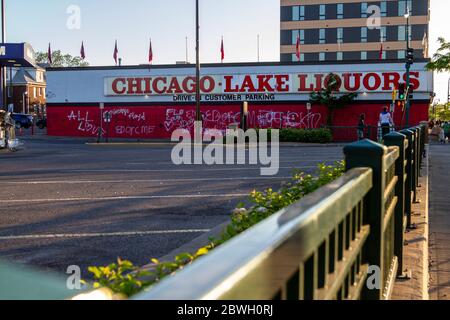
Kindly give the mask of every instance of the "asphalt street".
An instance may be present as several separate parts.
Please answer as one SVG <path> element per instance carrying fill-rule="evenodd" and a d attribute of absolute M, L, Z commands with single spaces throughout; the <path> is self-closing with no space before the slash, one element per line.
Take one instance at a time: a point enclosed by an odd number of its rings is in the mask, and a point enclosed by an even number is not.
<path fill-rule="evenodd" d="M 17 153 L 0 150 L 0 258 L 49 270 L 64 273 L 69 265 L 79 265 L 83 271 L 83 278 L 89 278 L 86 268 L 92 265 L 107 265 L 119 257 L 130 260 L 139 265 L 148 264 L 151 258 L 160 257 L 183 245 L 229 219 L 231 212 L 239 202 L 244 201 L 252 190 L 263 190 L 269 187 L 276 189 L 290 177 L 295 167 L 311 173 L 319 162 L 330 163 L 342 159 L 342 148 L 338 146 L 318 147 L 280 147 L 280 169 L 277 176 L 265 177 L 260 175 L 260 166 L 240 165 L 174 165 L 171 160 L 172 146 L 167 144 L 155 145 L 130 144 L 102 146 L 88 145 L 82 140 L 66 140 L 37 136 L 23 139 L 24 144 Z"/>

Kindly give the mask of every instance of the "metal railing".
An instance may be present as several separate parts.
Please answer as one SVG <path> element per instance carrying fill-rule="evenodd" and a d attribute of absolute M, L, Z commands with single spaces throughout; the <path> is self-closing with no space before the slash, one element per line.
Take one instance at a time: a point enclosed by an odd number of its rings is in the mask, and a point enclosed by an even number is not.
<path fill-rule="evenodd" d="M 411 221 L 411 201 L 417 191 L 419 171 L 423 153 L 426 131 L 424 126 L 410 128 L 402 133 L 394 132 L 384 137 L 385 146 L 369 140 L 358 141 L 344 148 L 347 173 L 341 178 L 309 195 L 228 242 L 173 276 L 161 282 L 150 290 L 135 297 L 140 300 L 177 299 L 183 300 L 212 299 L 284 299 L 288 300 L 305 299 L 389 299 L 392 293 L 395 278 L 403 272 L 403 238 L 406 227 Z M 369 287 L 366 282 L 370 267 L 375 269 L 374 275 L 379 277 L 379 286 Z"/>
<path fill-rule="evenodd" d="M 261 223 L 232 239 L 160 283 L 133 298 L 141 300 L 258 299 L 280 299 L 284 300 L 311 299 L 390 299 L 395 278 L 403 272 L 403 253 L 404 233 L 407 227 L 412 225 L 411 204 L 416 197 L 422 158 L 425 152 L 426 127 L 419 126 L 384 136 L 384 145 L 368 140 L 356 142 L 344 148 L 347 172 L 339 179 L 306 196 L 301 200 L 271 216 Z M 38 276 L 33 277 L 38 282 L 33 282 L 29 273 L 27 283 L 15 282 L 15 297 L 19 296 L 19 287 L 27 290 L 41 284 Z M 368 286 L 369 277 L 378 277 L 379 286 L 373 288 Z M 11 287 L 0 286 L 0 297 L 6 298 Z M 0 284 L 9 276 L 10 269 L 0 271 Z M 64 290 L 57 296 L 63 299 L 68 295 Z M 37 290 L 35 300 L 40 298 Z"/>

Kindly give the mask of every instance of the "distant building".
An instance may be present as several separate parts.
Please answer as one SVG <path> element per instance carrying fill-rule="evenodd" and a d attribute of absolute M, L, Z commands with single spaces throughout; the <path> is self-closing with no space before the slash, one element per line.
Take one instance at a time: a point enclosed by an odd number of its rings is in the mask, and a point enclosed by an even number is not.
<path fill-rule="evenodd" d="M 406 28 L 407 21 L 404 15 L 410 8 L 410 47 L 414 48 L 416 58 L 428 58 L 428 49 L 430 10 L 430 0 L 396 0 L 378 1 L 368 0 L 364 1 L 356 0 L 281 0 L 281 17 L 280 60 L 284 62 L 297 61 L 303 62 L 330 61 L 350 61 L 379 60 L 381 51 L 383 60 L 404 60 L 406 52 Z M 300 59 L 296 57 L 297 38 L 300 42 Z M 380 18 L 377 25 L 376 16 Z"/>
<path fill-rule="evenodd" d="M 42 67 L 39 66 L 35 68 L 8 68 L 7 73 L 7 83 L 8 105 L 13 104 L 13 109 L 15 113 L 25 113 L 30 114 L 32 113 L 41 114 L 45 113 L 46 97 L 46 70 Z"/>

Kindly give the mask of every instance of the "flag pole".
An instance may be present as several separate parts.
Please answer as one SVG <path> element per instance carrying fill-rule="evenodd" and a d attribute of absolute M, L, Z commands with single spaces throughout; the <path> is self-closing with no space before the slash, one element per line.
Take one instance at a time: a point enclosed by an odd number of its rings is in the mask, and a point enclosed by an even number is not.
<path fill-rule="evenodd" d="M 199 22 L 199 0 L 196 0 L 196 121 L 197 121 L 201 122 L 202 120 L 200 108 L 201 104 L 200 85 L 200 46 L 199 33 L 200 29 Z"/>
<path fill-rule="evenodd" d="M 257 61 L 260 62 L 260 36 L 258 33 L 257 38 Z"/>
<path fill-rule="evenodd" d="M 185 42 L 185 47 L 186 53 L 185 57 L 187 65 L 189 63 L 188 60 L 189 62 L 188 57 L 188 38 L 186 35 Z"/>

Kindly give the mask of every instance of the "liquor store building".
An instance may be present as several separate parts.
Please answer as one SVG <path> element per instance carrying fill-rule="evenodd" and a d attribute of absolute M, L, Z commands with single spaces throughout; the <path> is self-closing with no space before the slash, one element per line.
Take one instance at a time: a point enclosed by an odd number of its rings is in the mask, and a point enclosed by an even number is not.
<path fill-rule="evenodd" d="M 226 130 L 228 126 L 241 122 L 241 106 L 248 101 L 247 128 L 320 128 L 327 124 L 328 110 L 326 106 L 315 104 L 309 105 L 310 93 L 326 86 L 330 72 L 338 76 L 340 88 L 338 93 L 358 92 L 357 98 L 346 106 L 335 111 L 333 115 L 333 127 L 356 127 L 360 115 L 365 113 L 367 125 L 377 126 L 379 114 L 384 107 L 390 107 L 397 127 L 405 124 L 405 110 L 400 104 L 392 106 L 393 90 L 406 79 L 404 64 L 397 61 L 384 62 L 316 64 L 273 63 L 217 64 L 202 65 L 200 87 L 202 95 L 201 109 L 204 129 Z M 64 68 L 51 68 L 47 70 L 47 108 L 48 134 L 52 136 L 95 137 L 101 132 L 111 138 L 140 139 L 168 139 L 176 129 L 192 129 L 195 121 L 195 65 L 147 65 L 140 66 Z M 425 70 L 426 61 L 419 61 L 412 66 L 411 83 L 414 90 L 408 124 L 413 125 L 428 120 L 428 109 L 433 91 L 433 74 Z M 356 130 L 352 130 L 352 135 L 349 139 L 356 138 Z"/>

